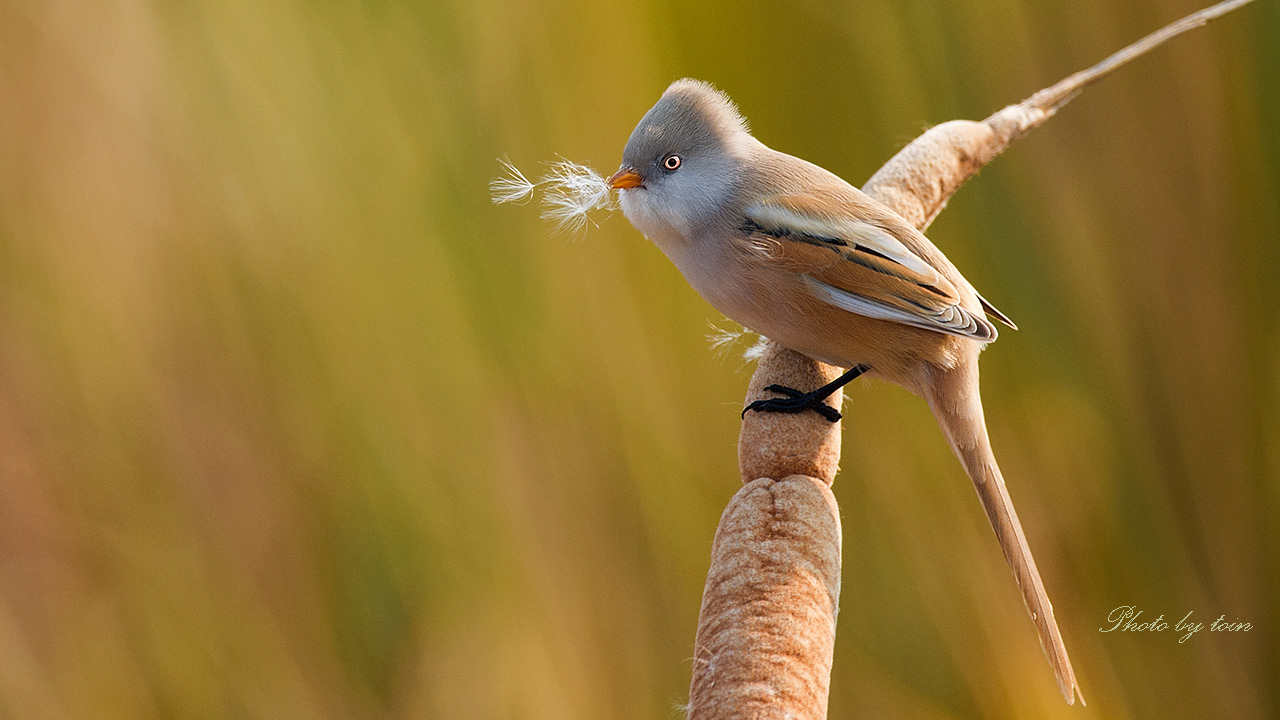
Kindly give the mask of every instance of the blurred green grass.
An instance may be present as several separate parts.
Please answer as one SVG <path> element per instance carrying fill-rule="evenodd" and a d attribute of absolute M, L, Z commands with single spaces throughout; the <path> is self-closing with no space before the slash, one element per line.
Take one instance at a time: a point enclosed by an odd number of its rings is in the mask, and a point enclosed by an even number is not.
<path fill-rule="evenodd" d="M 860 182 L 928 123 L 988 115 L 1199 6 L 1191 0 L 1065 3 L 650 3 L 143 2 L 0 3 L 0 718 L 455 718 L 674 717 L 685 698 L 697 608 L 717 515 L 736 488 L 737 413 L 751 368 L 707 349 L 707 321 L 720 319 L 619 215 L 572 243 L 552 236 L 532 208 L 492 207 L 485 188 L 503 155 L 526 169 L 559 155 L 611 170 L 633 125 L 671 79 L 688 75 L 714 81 L 737 99 L 760 139 Z M 1087 711 L 1063 706 L 973 493 L 921 402 L 894 388 L 869 385 L 849 389 L 843 470 L 836 487 L 845 521 L 845 572 L 831 717 L 1267 717 L 1280 713 L 1276 631 L 1280 490 L 1280 236 L 1280 10 L 1261 1 L 1159 51 L 1089 91 L 964 188 L 929 233 L 969 278 L 1021 325 L 983 355 L 988 422 L 1089 699 Z M 1099 634 L 1116 605 L 1167 615 L 1252 621 L 1247 635 Z"/>

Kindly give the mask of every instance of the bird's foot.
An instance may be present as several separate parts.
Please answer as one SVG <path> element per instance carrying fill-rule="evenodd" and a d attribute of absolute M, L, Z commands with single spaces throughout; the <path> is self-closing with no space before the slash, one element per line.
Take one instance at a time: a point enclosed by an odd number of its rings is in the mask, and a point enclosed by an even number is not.
<path fill-rule="evenodd" d="M 789 397 L 763 399 L 752 402 L 743 411 L 743 418 L 748 411 L 775 412 L 793 414 L 812 409 L 831 423 L 839 422 L 842 416 L 840 412 L 824 402 L 834 392 L 826 386 L 807 393 L 785 386 L 775 384 L 765 387 L 766 390 L 783 394 Z"/>

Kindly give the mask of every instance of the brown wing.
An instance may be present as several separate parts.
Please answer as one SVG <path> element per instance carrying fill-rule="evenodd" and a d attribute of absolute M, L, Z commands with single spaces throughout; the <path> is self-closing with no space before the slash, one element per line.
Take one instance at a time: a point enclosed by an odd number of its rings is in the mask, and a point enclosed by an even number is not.
<path fill-rule="evenodd" d="M 862 218 L 849 211 L 836 216 L 829 208 L 844 208 L 848 205 L 816 193 L 803 197 L 776 197 L 752 204 L 747 210 L 744 225 L 757 249 L 773 262 L 803 276 L 815 298 L 855 314 L 987 342 L 996 339 L 996 330 L 984 317 L 963 307 L 958 289 L 935 268 L 911 251 L 893 232 L 915 232 L 880 221 L 892 218 Z"/>

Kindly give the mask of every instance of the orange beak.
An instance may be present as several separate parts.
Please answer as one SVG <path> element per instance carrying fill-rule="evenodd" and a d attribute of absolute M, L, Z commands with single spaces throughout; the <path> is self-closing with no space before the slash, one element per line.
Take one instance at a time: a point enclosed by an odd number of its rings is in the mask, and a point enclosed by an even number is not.
<path fill-rule="evenodd" d="M 643 187 L 643 178 L 632 168 L 624 165 L 618 172 L 608 179 L 608 185 L 614 189 L 623 189 L 639 187 Z"/>

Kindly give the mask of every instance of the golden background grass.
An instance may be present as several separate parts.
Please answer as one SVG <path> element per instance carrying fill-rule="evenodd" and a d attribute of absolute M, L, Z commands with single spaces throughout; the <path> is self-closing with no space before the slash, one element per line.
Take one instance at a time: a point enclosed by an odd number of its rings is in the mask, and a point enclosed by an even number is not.
<path fill-rule="evenodd" d="M 552 237 L 533 209 L 491 206 L 487 186 L 504 155 L 523 168 L 559 155 L 611 171 L 634 124 L 672 78 L 691 75 L 717 83 L 738 101 L 760 139 L 860 183 L 928 123 L 987 116 L 1200 6 L 1192 0 L 799 3 L 250 1 L 10 0 L 0 5 L 0 718 L 672 718 L 686 697 L 698 603 L 719 511 L 739 486 L 734 450 L 749 367 L 707 349 L 707 319 L 720 319 L 618 214 L 575 243 Z M 830 717 L 1264 718 L 1280 713 L 1277 637 L 1280 523 L 1280 8 L 1263 0 L 1158 50 L 1082 96 L 962 189 L 929 233 L 983 293 L 1020 323 L 984 354 L 984 394 L 992 437 L 1071 649 L 1089 709 L 1063 706 L 985 519 L 924 404 L 895 387 L 856 384 L 848 392 L 841 477 L 845 568 Z M 1150 617 L 1247 620 L 1250 633 L 1098 633 L 1117 605 L 1137 605 Z"/>

